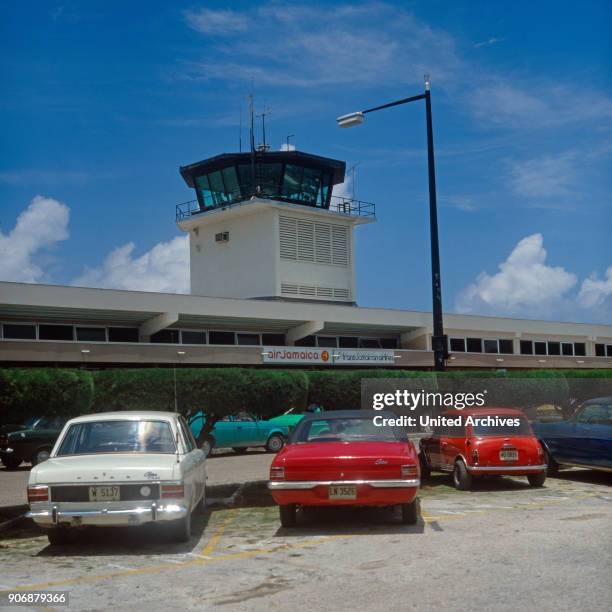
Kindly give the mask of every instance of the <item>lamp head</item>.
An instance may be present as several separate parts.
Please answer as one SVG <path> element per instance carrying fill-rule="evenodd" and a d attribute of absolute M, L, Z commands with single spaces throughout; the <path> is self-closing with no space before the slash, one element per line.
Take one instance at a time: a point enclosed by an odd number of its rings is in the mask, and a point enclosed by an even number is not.
<path fill-rule="evenodd" d="M 343 128 L 347 128 L 362 124 L 364 120 L 364 116 L 362 112 L 354 112 L 338 117 L 337 120 L 338 126 Z"/>

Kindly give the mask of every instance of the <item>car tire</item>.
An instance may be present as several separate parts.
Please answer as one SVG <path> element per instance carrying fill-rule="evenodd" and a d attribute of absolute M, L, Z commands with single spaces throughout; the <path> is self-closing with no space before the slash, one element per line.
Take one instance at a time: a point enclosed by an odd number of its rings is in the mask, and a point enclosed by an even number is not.
<path fill-rule="evenodd" d="M 280 505 L 279 510 L 280 522 L 282 527 L 294 527 L 296 524 L 296 515 L 297 509 L 296 504 L 290 504 L 286 505 Z"/>
<path fill-rule="evenodd" d="M 546 479 L 546 471 L 536 473 L 527 475 L 530 487 L 542 487 Z"/>
<path fill-rule="evenodd" d="M 418 503 L 416 499 L 413 502 L 405 504 L 400 504 L 401 510 L 401 516 L 403 524 L 413 525 L 417 523 L 418 519 Z"/>
<path fill-rule="evenodd" d="M 189 541 L 191 536 L 191 515 L 189 512 L 185 517 L 171 522 L 169 526 L 170 530 L 170 537 L 173 542 L 180 543 L 184 543 Z"/>
<path fill-rule="evenodd" d="M 30 460 L 33 467 L 49 459 L 50 453 L 50 449 L 43 448 L 36 451 Z"/>
<path fill-rule="evenodd" d="M 426 480 L 430 478 L 431 474 L 431 470 L 427 461 L 424 451 L 421 451 L 419 455 L 420 466 L 421 480 Z"/>
<path fill-rule="evenodd" d="M 457 460 L 454 465 L 452 477 L 454 487 L 458 490 L 466 491 L 471 489 L 472 483 L 472 477 L 469 473 L 465 464 L 462 460 Z"/>
<path fill-rule="evenodd" d="M 232 450 L 237 454 L 244 454 L 246 453 L 248 449 L 245 447 L 233 447 Z"/>
<path fill-rule="evenodd" d="M 266 450 L 271 453 L 276 453 L 280 451 L 283 447 L 285 442 L 284 437 L 280 434 L 272 434 L 268 439 L 266 445 Z"/>
<path fill-rule="evenodd" d="M 545 449 L 545 462 L 547 465 L 547 474 L 550 476 L 556 476 L 559 471 L 559 466 L 557 463 L 552 457 L 548 450 L 549 449 Z"/>
<path fill-rule="evenodd" d="M 48 540 L 51 545 L 65 545 L 74 542 L 73 532 L 69 528 L 63 527 L 54 527 L 47 531 Z"/>
<path fill-rule="evenodd" d="M 203 443 L 201 447 L 201 449 L 204 453 L 205 457 L 209 457 L 215 445 L 215 440 L 213 436 L 208 436 Z"/>
<path fill-rule="evenodd" d="M 5 457 L 3 458 L 2 459 L 2 463 L 6 468 L 8 470 L 15 470 L 22 464 L 22 460 L 14 457 Z"/>

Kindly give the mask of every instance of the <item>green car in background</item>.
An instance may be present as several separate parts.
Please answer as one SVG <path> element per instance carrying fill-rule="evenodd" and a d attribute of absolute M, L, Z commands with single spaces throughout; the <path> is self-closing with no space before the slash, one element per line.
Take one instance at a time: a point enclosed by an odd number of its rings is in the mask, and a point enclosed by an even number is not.
<path fill-rule="evenodd" d="M 269 422 L 277 425 L 286 426 L 289 430 L 289 432 L 293 431 L 299 422 L 308 414 L 323 412 L 323 408 L 316 404 L 312 404 L 307 408 L 306 412 L 296 412 L 296 408 L 291 408 L 281 415 L 280 415 L 269 420 Z"/>
<path fill-rule="evenodd" d="M 22 425 L 16 425 L 14 429 L 9 425 L 3 426 L 0 432 L 0 460 L 5 467 L 10 470 L 16 469 L 24 462 L 29 462 L 34 466 L 48 459 L 50 452 L 69 417 L 33 417 L 29 419 Z"/>
<path fill-rule="evenodd" d="M 201 447 L 207 457 L 211 452 L 213 448 L 230 448 L 239 453 L 245 452 L 250 447 L 265 447 L 268 452 L 276 453 L 282 448 L 289 433 L 287 426 L 260 419 L 245 412 L 241 412 L 235 415 L 227 416 L 216 422 L 212 431 Z M 189 418 L 189 424 L 192 434 L 197 439 L 206 421 L 203 411 L 199 411 Z"/>

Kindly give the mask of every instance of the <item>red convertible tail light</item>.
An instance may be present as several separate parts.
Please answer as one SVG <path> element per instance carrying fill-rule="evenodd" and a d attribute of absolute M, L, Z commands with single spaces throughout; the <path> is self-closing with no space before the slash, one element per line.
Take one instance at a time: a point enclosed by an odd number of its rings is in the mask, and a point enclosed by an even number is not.
<path fill-rule="evenodd" d="M 271 467 L 270 472 L 270 479 L 273 480 L 284 480 L 285 476 L 284 471 L 284 467 Z"/>
<path fill-rule="evenodd" d="M 416 477 L 418 474 L 418 469 L 416 465 L 402 465 L 401 468 L 401 476 L 406 478 L 411 477 Z"/>
<path fill-rule="evenodd" d="M 545 457 L 545 454 L 543 449 L 540 443 L 538 443 L 538 458 L 540 461 L 544 461 Z"/>
<path fill-rule="evenodd" d="M 477 464 L 479 460 L 479 456 L 478 451 L 477 449 L 473 449 L 471 453 L 471 457 L 473 464 Z"/>
<path fill-rule="evenodd" d="M 37 485 L 33 486 L 27 486 L 27 491 L 28 503 L 37 502 L 44 502 L 49 501 L 49 490 L 48 486 L 44 485 Z"/>
<path fill-rule="evenodd" d="M 161 484 L 161 499 L 181 499 L 185 497 L 184 484 Z"/>

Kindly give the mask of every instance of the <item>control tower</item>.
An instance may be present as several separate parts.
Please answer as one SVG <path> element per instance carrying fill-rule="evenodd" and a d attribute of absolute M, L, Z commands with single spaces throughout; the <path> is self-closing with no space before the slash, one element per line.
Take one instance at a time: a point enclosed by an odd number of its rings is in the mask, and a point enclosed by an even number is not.
<path fill-rule="evenodd" d="M 223 154 L 179 168 L 188 186 L 195 190 L 196 200 L 177 205 L 176 220 L 181 230 L 189 233 L 190 251 L 191 293 L 211 297 L 311 300 L 350 303 L 355 302 L 354 226 L 375 221 L 375 208 L 373 204 L 332 195 L 333 186 L 344 182 L 345 162 L 296 151 L 259 151 Z"/>

